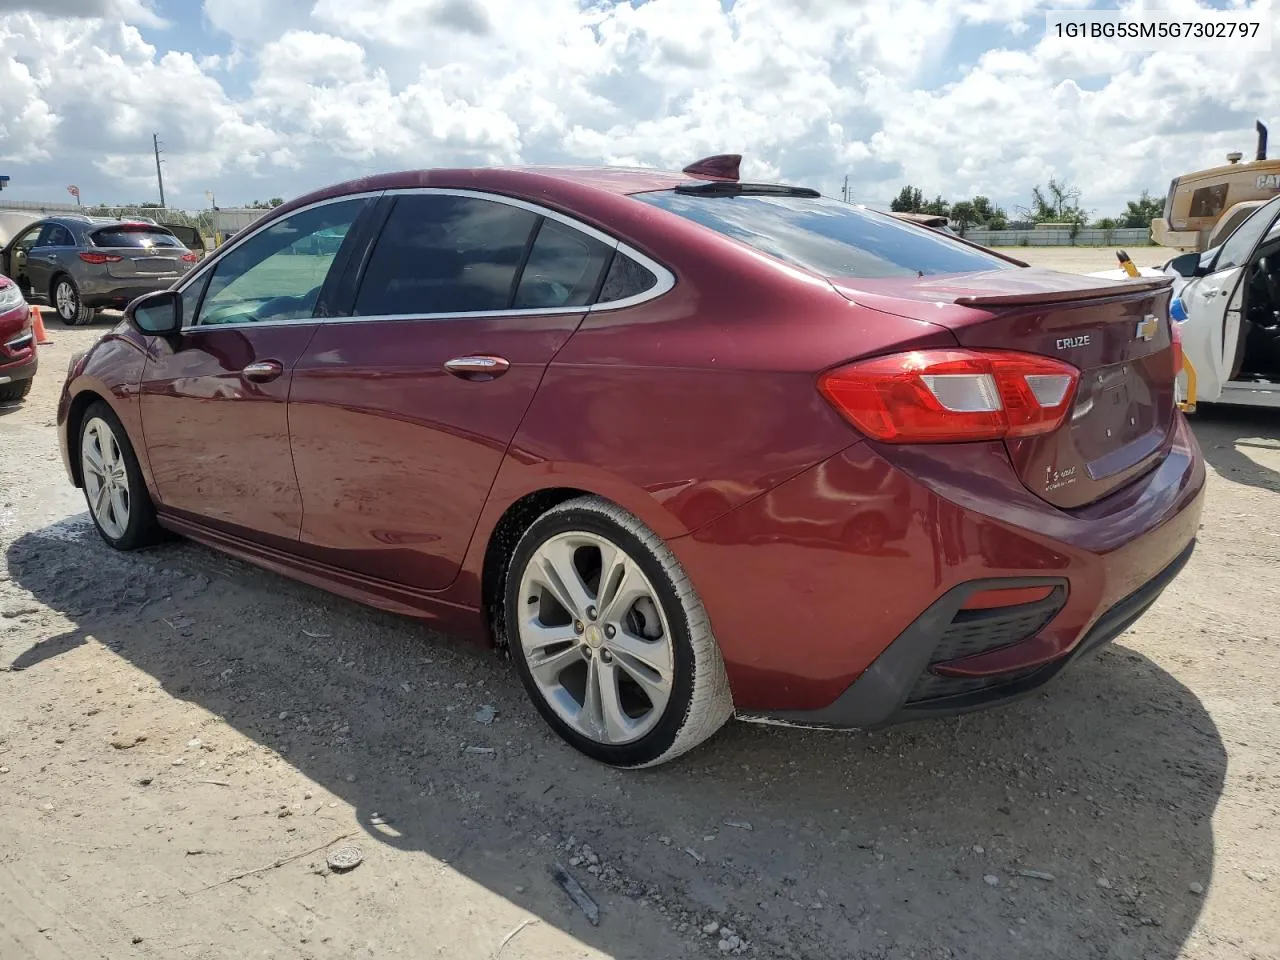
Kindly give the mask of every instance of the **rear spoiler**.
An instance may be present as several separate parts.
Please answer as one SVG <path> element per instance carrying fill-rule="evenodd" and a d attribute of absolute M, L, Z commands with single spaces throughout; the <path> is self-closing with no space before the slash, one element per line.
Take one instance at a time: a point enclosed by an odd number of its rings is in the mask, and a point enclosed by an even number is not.
<path fill-rule="evenodd" d="M 959 296 L 953 302 L 958 305 L 976 307 L 1015 306 L 1057 303 L 1123 297 L 1127 298 L 1137 294 L 1148 295 L 1172 288 L 1174 278 L 1167 276 L 1108 281 L 1097 281 L 1092 285 L 1071 289 L 1022 293 Z"/>

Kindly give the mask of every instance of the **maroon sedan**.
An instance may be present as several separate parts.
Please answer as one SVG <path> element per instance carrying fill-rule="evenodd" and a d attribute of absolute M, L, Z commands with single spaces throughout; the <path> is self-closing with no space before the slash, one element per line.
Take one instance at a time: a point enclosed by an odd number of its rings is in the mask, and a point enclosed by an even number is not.
<path fill-rule="evenodd" d="M 1110 282 L 1021 267 L 984 249 L 795 187 L 738 182 L 735 162 L 720 159 L 673 173 L 618 169 L 480 169 L 398 173 L 338 185 L 278 207 L 167 291 L 137 300 L 122 323 L 71 367 L 58 414 L 66 462 L 104 539 L 120 550 L 145 546 L 168 530 L 332 591 L 506 646 L 537 709 L 564 739 L 591 757 L 624 767 L 657 764 L 694 747 L 732 717 L 828 727 L 866 727 L 1009 701 L 1038 688 L 1071 662 L 1121 633 L 1150 606 L 1189 558 L 1201 513 L 1205 467 L 1173 396 L 1180 355 L 1170 327 L 1168 279 Z"/>
<path fill-rule="evenodd" d="M 29 393 L 38 364 L 37 347 L 30 318 L 30 309 L 18 285 L 6 276 L 0 275 L 0 402 L 20 401 Z"/>

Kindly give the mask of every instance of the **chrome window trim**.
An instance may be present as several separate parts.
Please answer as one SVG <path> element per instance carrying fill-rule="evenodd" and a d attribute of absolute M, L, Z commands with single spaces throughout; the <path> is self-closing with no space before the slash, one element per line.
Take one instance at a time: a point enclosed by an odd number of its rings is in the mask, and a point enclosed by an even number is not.
<path fill-rule="evenodd" d="M 558 211 L 515 197 L 484 191 L 454 188 L 414 187 L 346 195 L 326 199 L 292 210 L 288 216 L 332 203 L 355 199 L 410 195 L 432 195 L 461 197 L 500 203 L 521 209 L 557 222 L 604 244 L 611 249 L 630 258 L 651 272 L 656 280 L 654 286 L 639 294 L 619 300 L 580 306 L 549 308 L 525 308 L 489 311 L 373 315 L 355 314 L 343 317 L 310 317 L 298 319 L 255 321 L 241 323 L 184 325 L 183 333 L 194 333 L 206 329 L 214 330 L 316 324 L 335 324 L 404 321 L 435 321 L 473 318 L 477 319 L 582 314 L 619 310 L 644 303 L 664 295 L 674 288 L 676 281 L 674 273 L 660 263 L 614 237 Z M 176 288 L 179 295 L 198 280 L 200 273 L 216 268 L 216 262 L 227 252 L 268 227 L 269 223 L 242 234 L 201 263 L 200 268 Z"/>

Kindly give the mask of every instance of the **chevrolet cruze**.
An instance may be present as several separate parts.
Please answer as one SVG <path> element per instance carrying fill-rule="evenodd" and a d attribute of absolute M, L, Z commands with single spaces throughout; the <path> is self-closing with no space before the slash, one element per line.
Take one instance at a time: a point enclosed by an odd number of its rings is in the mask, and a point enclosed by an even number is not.
<path fill-rule="evenodd" d="M 1206 480 L 1201 454 L 1173 398 L 1180 358 L 1166 277 L 1116 282 L 1033 269 L 963 241 L 798 187 L 741 182 L 736 157 L 716 157 L 674 173 L 624 169 L 482 169 L 403 172 L 337 185 L 278 207 L 172 287 L 133 302 L 124 321 L 69 369 L 58 418 L 67 466 L 107 544 L 134 550 L 173 532 L 300 580 L 506 648 L 537 711 L 571 745 L 604 763 L 632 767 L 668 761 L 710 737 L 730 716 L 817 727 L 866 727 L 1014 701 L 1129 627 L 1178 573 L 1193 548 Z"/>

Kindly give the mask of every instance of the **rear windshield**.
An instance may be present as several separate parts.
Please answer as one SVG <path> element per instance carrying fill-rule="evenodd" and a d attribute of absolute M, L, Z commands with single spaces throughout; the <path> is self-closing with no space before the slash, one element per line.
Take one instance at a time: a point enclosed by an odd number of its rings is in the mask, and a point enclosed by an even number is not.
<path fill-rule="evenodd" d="M 166 228 L 172 233 L 184 244 L 190 249 L 195 249 L 202 245 L 200 234 L 196 228 L 182 225 L 166 225 Z"/>
<path fill-rule="evenodd" d="M 160 247 L 173 248 L 182 246 L 179 240 L 172 234 L 166 230 L 143 226 L 135 227 L 122 226 L 100 229 L 93 234 L 94 243 L 101 247 L 124 247 L 141 248 Z"/>
<path fill-rule="evenodd" d="M 632 195 L 636 198 L 687 218 L 790 263 L 826 277 L 882 278 L 911 277 L 1014 268 L 1009 262 L 925 228 L 846 203 L 823 198 L 749 195 L 733 196 L 693 196 L 666 190 Z"/>

